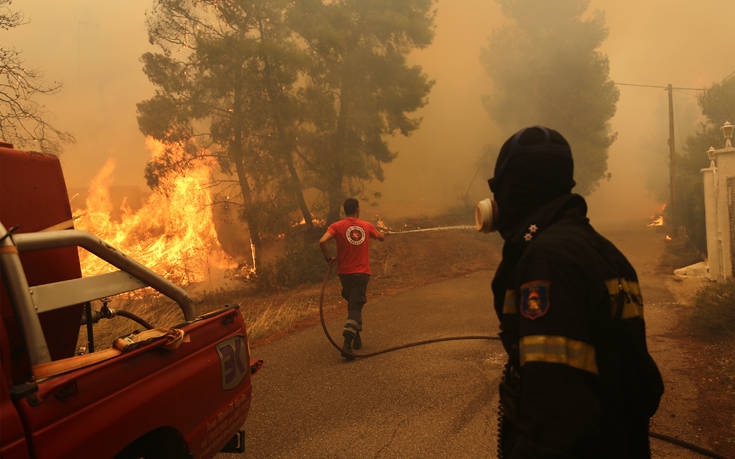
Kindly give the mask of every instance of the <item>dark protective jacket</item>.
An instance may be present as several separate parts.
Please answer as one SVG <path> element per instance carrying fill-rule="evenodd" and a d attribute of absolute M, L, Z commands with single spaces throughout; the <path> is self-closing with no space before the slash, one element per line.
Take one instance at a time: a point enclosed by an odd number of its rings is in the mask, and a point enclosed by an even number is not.
<path fill-rule="evenodd" d="M 500 421 L 499 456 L 507 458 L 593 457 L 628 458 L 650 457 L 648 434 L 649 419 L 656 411 L 664 389 L 657 366 L 647 351 L 643 313 L 643 303 L 636 273 L 630 263 L 614 245 L 594 230 L 586 217 L 587 206 L 582 196 L 570 194 L 555 199 L 522 222 L 514 235 L 505 241 L 502 261 L 493 280 L 494 305 L 501 324 L 501 338 L 509 357 L 500 391 L 502 416 Z"/>

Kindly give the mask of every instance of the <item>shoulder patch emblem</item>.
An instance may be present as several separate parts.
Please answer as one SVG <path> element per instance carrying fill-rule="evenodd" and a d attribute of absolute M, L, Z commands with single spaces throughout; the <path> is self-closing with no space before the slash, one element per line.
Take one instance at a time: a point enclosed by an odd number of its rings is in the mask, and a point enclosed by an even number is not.
<path fill-rule="evenodd" d="M 551 282 L 547 281 L 533 281 L 520 285 L 520 292 L 521 299 L 520 306 L 520 312 L 523 317 L 533 320 L 543 316 L 548 312 L 550 305 L 550 286 Z"/>

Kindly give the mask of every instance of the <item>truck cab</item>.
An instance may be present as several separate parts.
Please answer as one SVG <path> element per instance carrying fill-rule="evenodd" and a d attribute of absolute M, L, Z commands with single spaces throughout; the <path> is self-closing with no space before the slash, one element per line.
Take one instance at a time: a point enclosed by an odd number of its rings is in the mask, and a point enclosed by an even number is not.
<path fill-rule="evenodd" d="M 251 376 L 262 363 L 251 361 L 245 324 L 237 306 L 227 306 L 196 316 L 194 303 L 185 291 L 91 234 L 75 229 L 60 163 L 56 156 L 15 150 L 9 144 L 0 144 L 0 353 L 0 455 L 3 459 L 61 457 L 212 457 L 223 449 L 243 451 L 245 435 L 239 430 L 247 417 L 252 394 Z M 172 326 L 148 325 L 116 340 L 111 347 L 77 354 L 77 342 L 82 322 L 87 323 L 88 339 L 93 342 L 93 322 L 103 316 L 115 314 L 104 306 L 99 312 L 92 309 L 97 300 L 149 286 L 177 304 L 181 314 L 180 323 Z M 115 272 L 82 278 L 78 247 L 91 252 L 119 269 Z"/>

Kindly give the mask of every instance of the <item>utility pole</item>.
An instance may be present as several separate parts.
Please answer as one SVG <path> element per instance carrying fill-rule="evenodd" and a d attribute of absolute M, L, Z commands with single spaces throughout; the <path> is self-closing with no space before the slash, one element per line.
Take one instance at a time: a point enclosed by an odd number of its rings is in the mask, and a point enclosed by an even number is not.
<path fill-rule="evenodd" d="M 678 235 L 678 224 L 676 210 L 676 190 L 675 186 L 676 178 L 676 159 L 674 133 L 674 120 L 673 97 L 673 90 L 705 91 L 705 88 L 696 88 L 674 87 L 670 84 L 665 86 L 644 84 L 615 82 L 614 84 L 620 86 L 628 86 L 648 88 L 660 88 L 666 90 L 668 94 L 669 132 L 669 137 L 668 141 L 669 147 L 670 202 L 669 204 L 670 214 L 670 224 L 672 228 L 672 233 L 674 236 Z"/>
<path fill-rule="evenodd" d="M 666 89 L 668 93 L 669 132 L 669 138 L 668 140 L 669 148 L 670 196 L 670 214 L 673 236 L 678 236 L 678 224 L 676 216 L 676 195 L 675 188 L 676 166 L 676 155 L 675 148 L 674 125 L 673 94 L 673 89 L 671 84 L 668 84 Z"/>

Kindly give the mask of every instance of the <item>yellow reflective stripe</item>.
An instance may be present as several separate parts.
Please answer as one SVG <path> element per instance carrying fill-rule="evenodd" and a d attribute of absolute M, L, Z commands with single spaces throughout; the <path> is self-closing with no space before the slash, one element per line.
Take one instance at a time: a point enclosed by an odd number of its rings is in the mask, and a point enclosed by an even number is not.
<path fill-rule="evenodd" d="M 618 307 L 618 296 L 622 291 L 624 296 L 623 309 L 621 319 L 627 319 L 637 317 L 643 317 L 643 303 L 639 283 L 621 278 L 614 278 L 604 281 L 610 295 L 611 307 L 611 316 L 615 318 Z"/>
<path fill-rule="evenodd" d="M 521 338 L 519 345 L 521 366 L 527 362 L 544 362 L 564 364 L 576 368 L 598 375 L 598 369 L 596 363 L 596 355 L 594 347 L 587 343 L 561 336 L 532 335 Z"/>
<path fill-rule="evenodd" d="M 518 309 L 517 298 L 514 290 L 506 290 L 503 306 L 503 314 L 518 314 Z"/>

